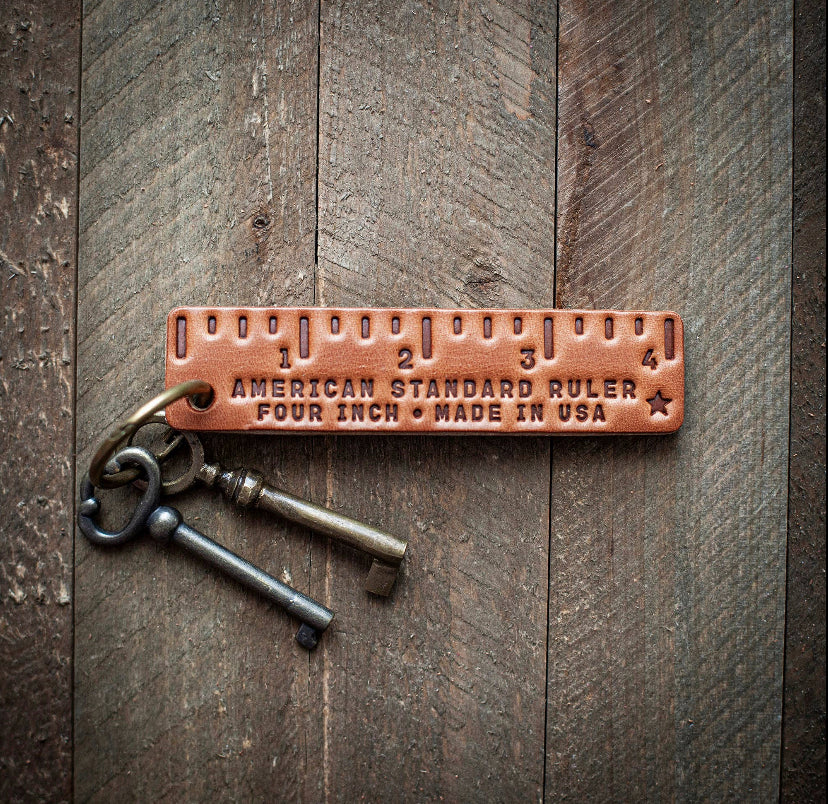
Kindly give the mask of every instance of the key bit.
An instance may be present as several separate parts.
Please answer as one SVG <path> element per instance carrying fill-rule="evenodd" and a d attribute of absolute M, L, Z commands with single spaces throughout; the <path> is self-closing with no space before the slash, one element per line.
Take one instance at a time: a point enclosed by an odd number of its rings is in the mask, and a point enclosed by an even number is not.
<path fill-rule="evenodd" d="M 404 540 L 361 522 L 305 500 L 269 485 L 257 471 L 244 469 L 224 470 L 220 465 L 204 462 L 195 476 L 208 487 L 216 487 L 232 502 L 241 507 L 259 508 L 333 538 L 374 556 L 365 584 L 365 589 L 372 593 L 385 596 L 389 595 L 393 587 L 399 567 L 407 549 L 407 544 Z"/>
<path fill-rule="evenodd" d="M 139 447 L 129 447 L 117 453 L 110 463 L 116 472 L 128 464 L 138 464 L 147 474 L 147 486 L 128 524 L 120 532 L 103 531 L 93 519 L 100 509 L 100 502 L 94 495 L 94 488 L 87 474 L 82 483 L 78 519 L 79 527 L 86 537 L 98 544 L 120 544 L 132 538 L 145 529 L 157 540 L 163 543 L 175 543 L 280 606 L 303 622 L 296 636 L 297 641 L 307 649 L 315 648 L 320 633 L 328 627 L 334 615 L 328 608 L 277 579 L 183 522 L 180 512 L 173 508 L 159 505 L 161 490 L 161 476 L 157 461 L 147 450 Z"/>

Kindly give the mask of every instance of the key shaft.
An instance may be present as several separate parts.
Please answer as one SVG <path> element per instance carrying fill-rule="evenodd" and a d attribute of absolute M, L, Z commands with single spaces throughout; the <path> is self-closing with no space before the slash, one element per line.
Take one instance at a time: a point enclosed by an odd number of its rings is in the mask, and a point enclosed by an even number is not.
<path fill-rule="evenodd" d="M 147 521 L 147 528 L 153 537 L 162 542 L 173 542 L 286 610 L 317 632 L 324 631 L 333 619 L 333 612 L 307 596 L 287 585 L 183 522 L 180 512 L 176 509 L 160 505 L 150 515 Z M 317 635 L 313 634 L 313 645 L 308 645 L 297 635 L 304 647 L 314 647 Z M 305 630 L 306 639 L 310 636 Z"/>

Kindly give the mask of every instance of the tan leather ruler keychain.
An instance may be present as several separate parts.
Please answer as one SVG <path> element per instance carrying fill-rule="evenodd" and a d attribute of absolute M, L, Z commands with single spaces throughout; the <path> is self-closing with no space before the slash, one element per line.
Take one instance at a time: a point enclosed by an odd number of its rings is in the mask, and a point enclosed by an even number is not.
<path fill-rule="evenodd" d="M 188 525 L 177 510 L 162 504 L 162 497 L 176 494 L 197 483 L 219 490 L 232 502 L 243 507 L 258 507 L 340 541 L 373 557 L 365 583 L 366 592 L 389 596 L 407 549 L 406 540 L 268 485 L 256 471 L 245 468 L 229 470 L 208 460 L 196 431 L 241 431 L 382 433 L 553 434 L 670 433 L 682 424 L 684 405 L 683 326 L 678 315 L 671 312 L 391 309 L 250 308 L 182 307 L 168 314 L 165 391 L 140 407 L 110 433 L 97 450 L 81 486 L 78 520 L 82 532 L 97 545 L 118 545 L 143 532 L 191 552 L 288 611 L 301 622 L 296 638 L 303 647 L 312 649 L 335 615 L 329 608 L 275 578 Z M 128 523 L 116 533 L 104 530 L 97 521 L 102 505 L 95 491 L 142 480 L 143 493 Z M 161 448 L 151 451 L 133 444 L 134 436 L 145 424 L 168 424 Z M 183 443 L 190 453 L 186 471 L 177 477 L 163 478 L 161 464 Z"/>
<path fill-rule="evenodd" d="M 669 433 L 681 426 L 684 409 L 683 323 L 677 313 L 628 311 L 258 308 L 180 307 L 169 314 L 167 326 L 166 387 L 196 378 L 208 382 L 214 391 L 202 410 L 189 399 L 175 403 L 167 410 L 167 422 L 179 430 L 220 431 L 554 434 Z"/>

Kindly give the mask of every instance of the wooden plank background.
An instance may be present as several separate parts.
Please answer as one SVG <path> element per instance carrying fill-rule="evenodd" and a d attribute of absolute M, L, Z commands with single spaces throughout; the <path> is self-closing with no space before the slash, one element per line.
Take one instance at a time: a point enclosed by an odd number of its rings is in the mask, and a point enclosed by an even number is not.
<path fill-rule="evenodd" d="M 822 196 L 822 286 L 818 248 L 792 245 L 793 8 L 790 3 L 479 3 L 207 3 L 95 0 L 84 5 L 82 29 L 54 3 L 20 7 L 7 16 L 0 54 L 12 77 L 0 100 L 0 255 L 3 261 L 2 505 L 12 523 L 1 549 L 0 793 L 9 800 L 281 799 L 294 800 L 584 800 L 809 799 L 824 790 L 824 613 L 808 616 L 807 595 L 824 598 L 824 449 L 824 346 L 810 336 L 824 316 L 824 186 L 800 184 L 799 218 L 816 233 Z M 310 656 L 292 642 L 294 623 L 209 569 L 146 541 L 109 551 L 72 534 L 73 433 L 80 473 L 103 430 L 163 386 L 163 323 L 170 306 L 200 304 L 673 307 L 685 318 L 688 390 L 685 425 L 675 436 L 607 439 L 211 437 L 207 448 L 225 463 L 254 465 L 284 487 L 406 536 L 412 545 L 392 599 L 371 599 L 360 588 L 367 560 L 307 533 L 196 493 L 176 502 L 195 526 L 333 607 L 339 616 Z M 785 720 L 786 754 L 782 750 L 787 528 L 811 561 L 788 564 L 796 618 L 789 621 Z M 819 121 L 819 87 L 796 80 L 800 110 L 811 98 Z M 804 285 L 790 269 L 799 249 L 810 256 Z M 794 397 L 789 401 L 793 287 Z M 114 522 L 128 497 L 106 497 Z M 817 282 L 804 313 L 795 293 Z M 24 450 L 15 431 L 39 433 Z"/>
<path fill-rule="evenodd" d="M 0 520 L 0 800 L 68 800 L 71 795 L 72 727 L 71 712 L 74 471 L 73 458 L 77 176 L 80 44 L 80 5 L 55 2 L 21 3 L 0 12 L 0 296 Z"/>
<path fill-rule="evenodd" d="M 560 26 L 557 305 L 678 308 L 686 324 L 688 404 L 682 429 L 672 438 L 555 441 L 552 475 L 552 523 L 547 762 L 547 783 L 574 800 L 706 799 L 756 797 L 765 801 L 777 796 L 783 636 L 787 464 L 790 284 L 790 9 L 785 3 L 693 6 L 685 3 L 583 3 L 561 4 Z"/>
<path fill-rule="evenodd" d="M 825 351 L 826 206 L 825 201 L 825 87 L 826 65 L 825 4 L 809 1 L 796 4 L 794 27 L 794 142 L 792 316 L 792 353 L 788 549 L 784 709 L 783 716 L 783 755 L 781 785 L 784 800 L 794 802 L 825 798 L 825 724 L 826 702 L 825 619 L 813 613 L 825 611 L 826 520 Z"/>

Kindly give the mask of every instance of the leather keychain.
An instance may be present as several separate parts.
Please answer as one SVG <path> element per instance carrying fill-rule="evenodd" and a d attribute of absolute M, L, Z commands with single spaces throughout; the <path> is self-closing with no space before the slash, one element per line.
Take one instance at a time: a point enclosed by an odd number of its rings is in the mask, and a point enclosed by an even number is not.
<path fill-rule="evenodd" d="M 404 540 L 269 486 L 257 473 L 246 469 L 227 470 L 206 460 L 198 437 L 186 431 L 233 431 L 530 434 L 669 433 L 682 424 L 684 395 L 683 327 L 679 316 L 673 312 L 393 309 L 248 308 L 181 307 L 169 313 L 167 328 L 166 391 L 138 408 L 103 440 L 82 483 L 78 520 L 84 535 L 97 544 L 119 544 L 146 530 L 159 541 L 177 543 L 288 610 L 302 622 L 295 638 L 311 650 L 334 616 L 330 610 L 187 525 L 176 510 L 159 504 L 161 492 L 172 493 L 196 482 L 220 488 L 231 501 L 243 506 L 262 507 L 373 555 L 365 589 L 375 594 L 390 595 L 407 546 Z M 94 490 L 134 482 L 143 471 L 146 489 L 126 527 L 117 532 L 104 531 L 95 521 L 101 505 Z M 158 454 L 128 444 L 141 427 L 154 421 L 168 423 L 167 444 Z M 185 476 L 164 481 L 159 465 L 184 438 L 192 458 Z"/>
<path fill-rule="evenodd" d="M 556 310 L 493 310 L 180 307 L 170 312 L 167 325 L 166 387 L 197 378 L 208 382 L 214 391 L 201 409 L 191 398 L 178 401 L 167 409 L 168 424 L 179 430 L 218 431 L 553 434 L 670 433 L 681 427 L 684 409 L 683 321 L 675 312 Z"/>

